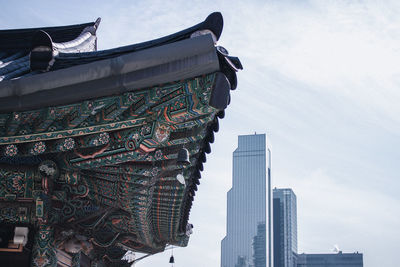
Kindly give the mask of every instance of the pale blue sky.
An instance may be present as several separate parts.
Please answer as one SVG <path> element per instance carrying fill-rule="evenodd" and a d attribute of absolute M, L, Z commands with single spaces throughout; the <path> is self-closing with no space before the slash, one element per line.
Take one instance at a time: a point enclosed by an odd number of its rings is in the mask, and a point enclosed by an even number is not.
<path fill-rule="evenodd" d="M 225 26 L 219 43 L 242 60 L 245 69 L 238 74 L 238 89 L 231 94 L 232 100 L 208 158 L 190 218 L 195 227 L 188 247 L 175 249 L 176 266 L 220 266 L 220 241 L 225 236 L 226 213 L 226 193 L 231 187 L 231 155 L 237 144 L 237 135 L 266 132 L 272 147 L 273 186 L 291 187 L 297 195 L 298 213 L 299 252 L 329 252 L 336 243 L 345 252 L 363 251 L 365 267 L 397 267 L 400 236 L 400 177 L 398 169 L 400 162 L 400 19 L 400 1 L 288 1 L 40 1 L 1 1 L 0 29 L 64 25 L 93 21 L 99 16 L 103 18 L 98 33 L 99 48 L 104 49 L 149 40 L 169 34 L 198 23 L 213 11 L 221 11 L 224 17 Z M 141 261 L 137 266 L 168 266 L 170 251 Z"/>

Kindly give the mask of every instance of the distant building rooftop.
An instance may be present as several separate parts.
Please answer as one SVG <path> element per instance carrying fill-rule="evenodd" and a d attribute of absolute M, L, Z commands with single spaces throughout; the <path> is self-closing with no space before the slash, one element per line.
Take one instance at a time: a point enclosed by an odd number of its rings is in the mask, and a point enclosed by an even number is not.
<path fill-rule="evenodd" d="M 343 253 L 341 252 L 334 254 L 299 254 L 297 260 L 297 267 L 363 267 L 363 254 L 357 252 L 355 253 Z"/>

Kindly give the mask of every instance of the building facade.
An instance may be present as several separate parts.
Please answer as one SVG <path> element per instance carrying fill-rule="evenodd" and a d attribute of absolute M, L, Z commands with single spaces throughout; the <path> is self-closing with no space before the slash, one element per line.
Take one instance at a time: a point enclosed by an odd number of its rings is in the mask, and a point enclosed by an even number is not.
<path fill-rule="evenodd" d="M 271 153 L 267 143 L 267 139 L 265 134 L 238 136 L 238 147 L 233 154 L 233 177 L 232 186 L 227 195 L 227 233 L 221 244 L 221 267 L 233 267 L 240 263 L 240 266 L 257 266 L 272 266 L 273 248 L 271 243 L 272 237 L 272 211 L 271 174 Z M 265 225 L 265 237 L 263 242 L 261 227 Z M 259 251 L 265 251 L 266 255 L 259 255 Z M 256 259 L 265 259 L 260 262 Z M 265 250 L 261 249 L 263 245 Z"/>
<path fill-rule="evenodd" d="M 253 259 L 254 267 L 261 267 L 265 266 L 266 260 L 266 227 L 265 223 L 260 223 L 257 228 L 257 235 L 254 237 L 253 242 Z"/>
<path fill-rule="evenodd" d="M 281 189 L 273 188 L 273 225 L 274 247 L 274 267 L 296 267 L 297 247 L 297 205 L 296 196 L 292 189 Z"/>
<path fill-rule="evenodd" d="M 297 262 L 297 267 L 363 267 L 363 254 L 358 252 L 354 253 L 342 253 L 340 250 L 338 254 L 299 254 L 297 259 L 298 263 Z"/>

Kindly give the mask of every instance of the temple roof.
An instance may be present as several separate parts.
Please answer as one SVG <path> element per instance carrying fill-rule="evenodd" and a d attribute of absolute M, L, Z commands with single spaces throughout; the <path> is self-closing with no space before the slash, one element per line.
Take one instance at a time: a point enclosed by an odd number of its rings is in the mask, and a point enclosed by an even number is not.
<path fill-rule="evenodd" d="M 68 228 L 77 234 L 90 237 L 96 252 L 87 253 L 93 259 L 101 255 L 112 256 L 111 248 L 121 248 L 150 253 L 162 251 L 168 244 L 186 246 L 190 230 L 189 214 L 200 180 L 207 154 L 211 152 L 210 144 L 214 142 L 214 134 L 219 128 L 219 119 L 223 118 L 230 99 L 230 91 L 237 86 L 236 71 L 243 68 L 238 58 L 230 56 L 225 48 L 217 45 L 224 24 L 221 13 L 212 13 L 202 22 L 185 30 L 152 41 L 96 52 L 96 33 L 100 20 L 92 23 L 61 27 L 0 31 L 0 38 L 8 39 L 0 47 L 0 174 L 18 173 L 28 182 L 33 176 L 37 180 L 50 178 L 43 170 L 58 169 L 57 174 L 50 177 L 54 182 L 50 188 L 36 188 L 25 191 L 0 193 L 0 201 L 11 195 L 28 202 L 44 192 L 52 199 L 51 212 L 48 219 L 56 229 L 56 239 L 61 245 L 56 249 L 62 249 L 66 237 L 62 234 Z M 33 216 L 30 222 L 35 225 L 44 220 Z"/>
<path fill-rule="evenodd" d="M 40 73 L 40 71 L 46 71 L 50 69 L 50 65 L 54 63 L 52 59 L 60 53 L 75 53 L 96 51 L 96 31 L 101 19 L 97 19 L 96 22 L 83 24 L 57 27 L 34 28 L 11 30 L 4 30 L 0 31 L 0 81 L 13 79 L 24 76 Z"/>
<path fill-rule="evenodd" d="M 95 97 L 102 96 L 112 93 L 130 90 L 192 77 L 205 73 L 209 73 L 222 69 L 230 80 L 232 88 L 236 88 L 236 70 L 242 68 L 239 59 L 229 56 L 224 48 L 220 47 L 216 49 L 213 44 L 218 40 L 222 30 L 223 21 L 220 13 L 212 13 L 205 21 L 187 29 L 165 37 L 143 43 L 112 49 L 100 51 L 95 51 L 95 45 L 89 49 L 88 43 L 95 43 L 95 31 L 99 25 L 99 20 L 90 26 L 86 26 L 78 37 L 66 43 L 50 43 L 52 30 L 47 33 L 44 29 L 55 29 L 51 28 L 36 29 L 36 35 L 33 34 L 34 30 L 20 31 L 25 35 L 30 36 L 33 40 L 32 50 L 29 57 L 26 50 L 17 52 L 3 57 L 3 62 L 0 66 L 0 80 L 4 79 L 0 84 L 0 111 L 15 110 L 25 110 L 44 106 L 49 103 L 58 104 L 70 103 L 88 98 L 87 94 Z M 49 53 L 41 51 L 35 57 L 35 41 L 42 47 L 47 45 Z M 74 32 L 76 37 L 77 26 L 66 26 L 61 28 L 65 31 L 70 30 Z M 42 67 L 41 71 L 31 69 L 33 65 Z M 14 79 L 21 76 L 25 79 Z M 13 30 L 14 34 L 21 30 Z M 85 90 L 79 90 L 84 86 Z"/>
<path fill-rule="evenodd" d="M 54 27 L 46 27 L 34 28 L 20 29 L 0 30 L 0 52 L 29 52 L 31 48 L 32 38 L 40 31 L 45 31 L 51 36 L 53 41 L 57 43 L 62 43 L 70 41 L 75 39 L 86 29 L 93 27 L 97 28 L 100 22 L 100 18 L 95 22 L 93 22 L 82 24 Z"/>

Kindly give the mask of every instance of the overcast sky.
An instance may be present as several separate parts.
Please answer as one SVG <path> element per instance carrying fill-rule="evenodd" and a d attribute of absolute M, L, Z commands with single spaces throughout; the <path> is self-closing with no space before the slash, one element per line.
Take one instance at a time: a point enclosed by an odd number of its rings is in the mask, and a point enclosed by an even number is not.
<path fill-rule="evenodd" d="M 220 266 L 220 241 L 225 236 L 226 214 L 226 193 L 231 188 L 232 153 L 236 147 L 238 134 L 267 133 L 272 149 L 273 187 L 291 187 L 297 196 L 299 253 L 328 253 L 336 243 L 343 252 L 364 252 L 364 267 L 397 267 L 400 236 L 400 104 L 400 1 L 243 1 L 22 1 L 1 1 L 0 29 L 65 25 L 93 21 L 98 17 L 103 18 L 97 35 L 100 50 L 153 39 L 184 29 L 204 20 L 212 11 L 221 11 L 224 17 L 224 29 L 219 43 L 233 55 L 240 57 L 245 69 L 238 74 L 238 89 L 231 94 L 232 100 L 207 160 L 199 189 L 196 195 L 189 222 L 194 223 L 194 232 L 187 248 L 174 249 L 176 266 Z M 170 251 L 139 261 L 138 267 L 168 266 Z"/>

